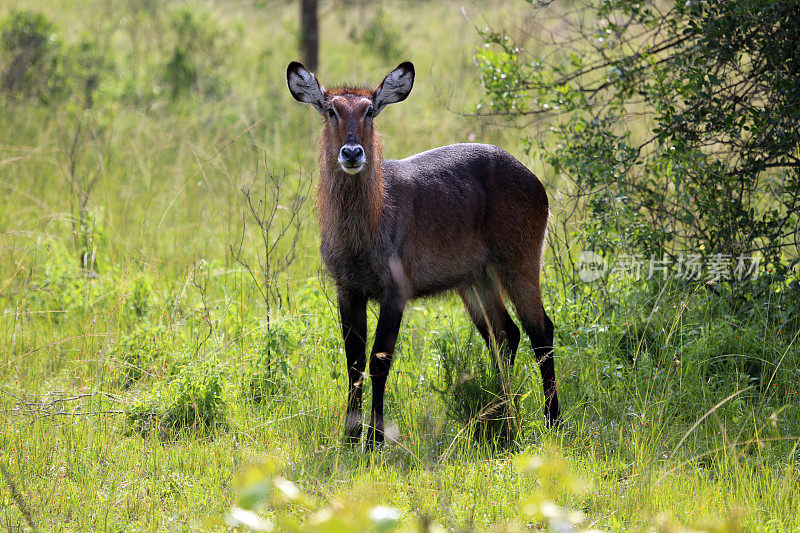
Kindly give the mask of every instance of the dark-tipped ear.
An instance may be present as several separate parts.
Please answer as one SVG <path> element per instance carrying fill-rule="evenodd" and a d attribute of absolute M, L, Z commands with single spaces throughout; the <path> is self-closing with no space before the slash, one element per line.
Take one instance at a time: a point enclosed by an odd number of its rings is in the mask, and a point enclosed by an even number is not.
<path fill-rule="evenodd" d="M 311 104 L 320 114 L 324 114 L 326 97 L 324 88 L 319 83 L 314 74 L 308 70 L 300 62 L 291 62 L 287 68 L 287 81 L 289 89 L 293 97 L 300 102 Z"/>
<path fill-rule="evenodd" d="M 375 90 L 373 94 L 373 99 L 374 115 L 379 114 L 386 105 L 403 101 L 409 94 L 413 86 L 415 74 L 414 65 L 410 62 L 404 62 L 386 76 L 379 86 Z"/>

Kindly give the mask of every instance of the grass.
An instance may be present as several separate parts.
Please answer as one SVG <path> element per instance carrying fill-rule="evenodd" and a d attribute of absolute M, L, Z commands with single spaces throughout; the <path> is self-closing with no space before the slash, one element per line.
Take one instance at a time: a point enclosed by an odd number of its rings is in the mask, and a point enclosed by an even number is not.
<path fill-rule="evenodd" d="M 248 220 L 240 188 L 263 178 L 267 168 L 288 175 L 293 197 L 301 180 L 313 180 L 317 117 L 291 99 L 283 80 L 285 65 L 295 57 L 296 5 L 255 2 L 189 4 L 211 15 L 201 23 L 223 34 L 224 63 L 200 62 L 218 88 L 171 97 L 153 89 L 175 38 L 167 21 L 181 5 L 25 2 L 53 20 L 64 43 L 75 43 L 87 31 L 110 45 L 114 74 L 103 80 L 94 107 L 13 102 L 0 113 L 0 369 L 0 460 L 9 475 L 0 489 L 0 522 L 12 532 L 26 528 L 18 498 L 42 530 L 149 530 L 222 529 L 222 519 L 256 481 L 272 480 L 254 501 L 257 512 L 284 527 L 312 528 L 316 511 L 327 508 L 345 527 L 379 527 L 368 516 L 376 504 L 400 510 L 400 527 L 412 528 L 427 520 L 451 530 L 559 526 L 545 502 L 584 513 L 580 526 L 622 531 L 678 527 L 786 531 L 798 528 L 799 349 L 795 331 L 774 321 L 781 305 L 769 302 L 746 316 L 734 313 L 711 289 L 670 285 L 660 292 L 641 284 L 621 284 L 605 293 L 559 286 L 546 271 L 545 303 L 557 326 L 556 358 L 565 423 L 555 431 L 543 426 L 541 384 L 527 339 L 523 340 L 514 376 L 518 430 L 511 445 L 471 438 L 469 415 L 476 407 L 468 398 L 490 398 L 491 355 L 478 349 L 466 314 L 453 296 L 414 302 L 408 309 L 387 390 L 387 413 L 396 442 L 371 455 L 341 444 L 347 376 L 330 281 L 321 270 L 312 202 L 302 210 L 294 261 L 274 278 L 270 317 L 253 279 L 229 253 L 240 241 L 252 265 L 262 250 L 258 229 Z M 400 157 L 437 145 L 474 139 L 499 144 L 537 170 L 541 164 L 525 157 L 519 135 L 444 109 L 468 110 L 480 97 L 470 53 L 480 41 L 456 3 L 415 2 L 359 7 L 369 23 L 362 27 L 349 6 L 323 4 L 321 81 L 375 83 L 398 62 L 411 58 L 418 69 L 417 85 L 408 101 L 386 111 L 380 118 L 387 157 Z M 485 15 L 490 23 L 519 20 L 526 6 L 501 2 Z M 450 386 L 466 373 L 476 389 L 460 394 Z M 303 497 L 286 497 L 279 479 L 293 482 Z M 479 21 L 480 5 L 466 5 L 472 19 Z M 290 248 L 283 242 L 275 257 L 286 258 Z M 370 329 L 374 329 L 377 309 L 370 307 Z M 93 269 L 80 261 L 90 251 Z"/>

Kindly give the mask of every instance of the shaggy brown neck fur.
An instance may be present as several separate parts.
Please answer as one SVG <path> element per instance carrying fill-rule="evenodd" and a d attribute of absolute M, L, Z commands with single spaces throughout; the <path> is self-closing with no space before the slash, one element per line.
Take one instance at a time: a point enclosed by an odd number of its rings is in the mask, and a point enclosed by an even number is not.
<path fill-rule="evenodd" d="M 320 177 L 317 187 L 317 198 L 319 219 L 323 241 L 336 247 L 361 248 L 367 247 L 376 234 L 379 220 L 383 212 L 385 197 L 385 187 L 382 174 L 382 148 L 379 134 L 375 130 L 369 148 L 369 156 L 362 171 L 355 175 L 349 175 L 342 171 L 338 162 L 338 147 L 327 141 L 330 137 L 327 124 L 320 139 L 318 156 L 320 171 Z"/>

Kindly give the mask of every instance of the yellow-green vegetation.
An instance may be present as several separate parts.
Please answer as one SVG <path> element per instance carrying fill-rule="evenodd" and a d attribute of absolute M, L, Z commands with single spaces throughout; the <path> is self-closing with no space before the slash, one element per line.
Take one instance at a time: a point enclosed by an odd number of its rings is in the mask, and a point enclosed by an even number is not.
<path fill-rule="evenodd" d="M 655 292 L 637 285 L 592 294 L 574 290 L 546 266 L 544 301 L 556 325 L 556 364 L 565 422 L 556 430 L 545 428 L 539 372 L 525 338 L 512 376 L 500 375 L 456 297 L 416 301 L 408 307 L 387 389 L 388 444 L 372 454 L 341 443 L 347 378 L 333 289 L 319 262 L 313 194 L 319 116 L 293 101 L 285 85 L 285 65 L 297 57 L 298 5 L 259 0 L 192 2 L 27 1 L 0 4 L 3 84 L 0 126 L 0 523 L 10 531 L 175 530 L 245 527 L 319 531 L 601 529 L 795 530 L 799 525 L 800 367 L 796 320 L 770 321 L 785 310 L 766 301 L 753 306 L 749 316 L 736 316 L 710 289 L 665 285 Z M 499 144 L 541 174 L 559 220 L 558 176 L 526 154 L 518 131 L 497 128 L 492 120 L 466 116 L 483 97 L 473 55 L 482 42 L 472 23 L 525 28 L 525 3 L 378 2 L 321 2 L 321 81 L 375 84 L 400 61 L 413 60 L 418 76 L 411 98 L 380 115 L 386 157 L 402 157 L 437 145 L 474 140 Z M 40 56 L 15 59 L 29 62 L 24 76 L 12 73 L 16 38 L 34 42 Z M 561 265 L 573 250 L 555 248 Z"/>

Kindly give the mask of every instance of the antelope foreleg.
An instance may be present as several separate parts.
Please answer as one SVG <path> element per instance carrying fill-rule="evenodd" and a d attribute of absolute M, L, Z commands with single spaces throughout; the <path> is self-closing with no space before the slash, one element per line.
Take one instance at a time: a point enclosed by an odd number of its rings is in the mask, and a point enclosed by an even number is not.
<path fill-rule="evenodd" d="M 340 289 L 338 293 L 338 299 L 347 364 L 349 385 L 345 419 L 345 442 L 353 444 L 359 442 L 362 429 L 362 395 L 364 375 L 366 360 L 365 350 L 366 346 L 367 321 L 366 312 L 367 300 L 364 295 L 356 294 L 348 290 Z"/>
<path fill-rule="evenodd" d="M 384 397 L 386 381 L 391 364 L 402 319 L 404 303 L 400 297 L 389 299 L 381 304 L 380 312 L 376 329 L 374 345 L 371 354 L 369 368 L 372 385 L 372 407 L 370 424 L 368 430 L 366 447 L 369 451 L 374 445 L 381 444 L 384 440 Z"/>

